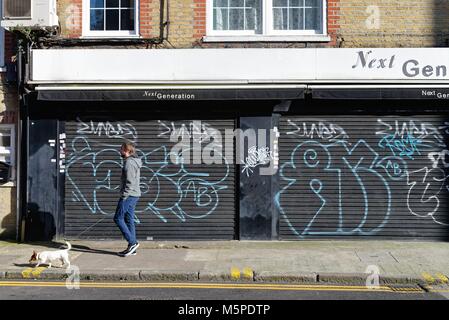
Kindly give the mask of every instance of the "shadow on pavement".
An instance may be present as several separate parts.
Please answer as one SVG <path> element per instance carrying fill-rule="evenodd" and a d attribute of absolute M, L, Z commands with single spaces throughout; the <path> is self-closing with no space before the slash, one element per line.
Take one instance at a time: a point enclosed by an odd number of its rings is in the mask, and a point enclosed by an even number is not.
<path fill-rule="evenodd" d="M 35 265 L 36 264 L 25 263 L 23 264 L 13 263 L 14 266 L 19 267 L 34 267 Z"/>
<path fill-rule="evenodd" d="M 89 247 L 85 246 L 76 245 L 72 245 L 72 247 L 71 251 L 78 252 L 92 253 L 97 254 L 101 254 L 112 255 L 117 256 L 117 252 L 113 251 L 109 251 L 97 249 L 93 249 Z"/>
<path fill-rule="evenodd" d="M 76 252 L 80 252 L 97 254 L 116 255 L 117 255 L 117 252 L 98 249 L 93 249 L 87 246 L 77 245 L 73 245 L 72 243 L 72 249 L 69 251 Z M 66 247 L 65 243 L 58 242 L 52 241 L 38 242 L 40 241 L 35 241 L 33 242 L 24 242 L 25 244 L 33 246 L 33 245 L 41 247 L 46 247 L 50 249 L 61 250 L 61 249 L 65 249 Z M 38 251 L 43 251 L 41 250 L 35 250 Z"/>

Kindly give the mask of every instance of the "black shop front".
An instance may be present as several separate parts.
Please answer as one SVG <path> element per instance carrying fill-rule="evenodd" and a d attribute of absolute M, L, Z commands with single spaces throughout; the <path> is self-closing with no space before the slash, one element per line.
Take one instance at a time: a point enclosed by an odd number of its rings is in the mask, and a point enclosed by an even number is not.
<path fill-rule="evenodd" d="M 25 152 L 27 158 L 22 173 L 27 172 L 27 179 L 24 183 L 29 191 L 23 220 L 26 238 L 30 240 L 58 238 L 75 239 L 120 239 L 121 235 L 113 222 L 118 196 L 120 174 L 123 162 L 118 151 L 125 140 L 135 142 L 144 165 L 141 170 L 141 184 L 142 196 L 137 206 L 135 219 L 139 238 L 143 240 L 202 240 L 271 239 L 276 235 L 277 221 L 273 219 L 274 204 L 270 199 L 274 197 L 276 175 L 258 176 L 258 166 L 267 166 L 269 159 L 256 159 L 257 150 L 249 151 L 249 141 L 244 137 L 236 136 L 237 129 L 269 132 L 264 144 L 270 149 L 269 133 L 274 126 L 273 109 L 282 109 L 291 104 L 300 104 L 304 99 L 304 89 L 274 88 L 270 91 L 247 89 L 206 90 L 166 90 L 100 91 L 92 92 L 36 91 L 26 96 L 27 106 L 22 121 L 27 137 Z M 175 146 L 182 147 L 182 158 L 173 157 Z M 236 149 L 240 147 L 243 140 L 241 162 L 236 161 Z M 200 155 L 199 160 L 195 162 L 194 155 Z"/>
<path fill-rule="evenodd" d="M 25 94 L 21 117 L 22 147 L 21 152 L 22 228 L 25 240 L 58 239 L 121 239 L 120 233 L 112 220 L 118 198 L 120 170 L 123 164 L 118 149 L 125 140 L 136 142 L 143 163 L 141 184 L 142 196 L 136 210 L 137 235 L 140 240 L 296 240 L 319 239 L 398 239 L 447 241 L 449 233 L 448 196 L 449 138 L 449 86 L 448 79 L 411 79 L 393 69 L 389 71 L 363 69 L 360 51 L 320 51 L 312 51 L 250 51 L 257 56 L 282 56 L 290 62 L 297 62 L 296 54 L 303 54 L 301 69 L 291 71 L 280 62 L 261 75 L 259 66 L 251 67 L 252 57 L 248 56 L 245 78 L 229 65 L 218 67 L 217 80 L 206 70 L 198 80 L 195 67 L 191 73 L 173 77 L 170 70 L 154 76 L 165 83 L 150 79 L 141 84 L 137 69 L 127 77 L 133 81 L 120 79 L 114 85 L 106 69 L 95 83 L 87 71 L 82 80 L 67 72 L 68 81 L 40 66 L 34 73 L 29 93 Z M 395 52 L 395 61 L 410 61 L 410 51 L 398 49 L 381 49 Z M 341 59 L 341 64 L 332 69 L 318 58 L 330 56 Z M 419 60 L 433 59 L 436 53 L 422 50 L 417 53 Z M 247 81 L 248 77 L 265 79 Z"/>
<path fill-rule="evenodd" d="M 138 235 L 141 240 L 291 240 L 332 238 L 367 239 L 419 239 L 444 240 L 447 236 L 447 169 L 448 165 L 447 136 L 449 132 L 445 101 L 429 98 L 402 99 L 404 94 L 417 94 L 419 89 L 405 92 L 399 87 L 396 97 L 390 89 L 388 98 L 378 96 L 380 90 L 328 89 L 313 88 L 277 92 L 272 99 L 240 99 L 180 101 L 98 100 L 81 99 L 58 92 L 51 95 L 34 93 L 27 96 L 27 113 L 23 120 L 27 135 L 25 150 L 28 198 L 24 221 L 27 239 L 65 238 L 70 239 L 118 239 L 120 235 L 112 220 L 118 196 L 118 186 L 122 161 L 118 152 L 121 143 L 126 140 L 137 142 L 139 155 L 143 160 L 141 188 L 143 193 L 136 212 Z M 198 163 L 172 160 L 170 156 L 174 146 L 185 143 L 187 156 L 193 156 L 198 145 L 201 156 L 212 151 L 214 163 Z M 226 134 L 236 129 L 267 132 L 266 141 L 251 148 L 247 138 Z M 261 168 L 269 166 L 274 163 L 275 173 L 266 175 L 259 174 Z M 243 150 L 240 163 L 236 158 L 236 149 L 240 149 L 243 140 Z M 270 144 L 270 131 L 279 134 Z M 434 89 L 443 95 L 448 89 Z M 170 139 L 173 133 L 179 138 L 175 141 Z M 176 94 L 194 94 L 190 91 Z"/>

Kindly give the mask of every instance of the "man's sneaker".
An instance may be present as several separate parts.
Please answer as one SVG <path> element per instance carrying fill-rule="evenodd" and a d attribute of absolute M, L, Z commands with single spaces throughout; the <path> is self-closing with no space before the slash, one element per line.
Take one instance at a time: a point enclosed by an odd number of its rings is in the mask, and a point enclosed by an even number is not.
<path fill-rule="evenodd" d="M 121 257 L 125 257 L 126 252 L 124 250 L 123 252 L 119 252 L 118 255 Z M 135 256 L 137 255 L 137 251 L 134 251 L 134 252 L 129 255 Z"/>
<path fill-rule="evenodd" d="M 125 257 L 130 255 L 134 253 L 137 249 L 139 247 L 139 243 L 135 243 L 134 245 L 130 246 L 130 247 L 127 251 L 127 252 L 123 254 Z"/>
<path fill-rule="evenodd" d="M 129 248 L 130 250 L 130 245 L 128 245 L 127 249 L 124 250 L 118 253 L 118 255 L 124 255 L 127 251 L 128 253 Z"/>
<path fill-rule="evenodd" d="M 127 249 L 122 251 L 117 254 L 120 256 L 124 256 L 124 254 L 128 251 L 130 246 L 129 245 Z M 131 254 L 131 255 L 135 256 L 137 253 L 137 249 L 135 252 Z"/>

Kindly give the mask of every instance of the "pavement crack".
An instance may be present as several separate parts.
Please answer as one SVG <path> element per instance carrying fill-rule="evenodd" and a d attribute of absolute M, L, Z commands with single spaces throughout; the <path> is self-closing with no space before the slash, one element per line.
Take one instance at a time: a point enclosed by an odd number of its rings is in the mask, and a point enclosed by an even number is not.
<path fill-rule="evenodd" d="M 393 254 L 389 251 L 388 252 L 389 254 L 398 264 L 399 262 Z"/>
<path fill-rule="evenodd" d="M 428 293 L 432 291 L 425 285 L 418 283 L 417 286 L 421 288 L 424 292 Z"/>

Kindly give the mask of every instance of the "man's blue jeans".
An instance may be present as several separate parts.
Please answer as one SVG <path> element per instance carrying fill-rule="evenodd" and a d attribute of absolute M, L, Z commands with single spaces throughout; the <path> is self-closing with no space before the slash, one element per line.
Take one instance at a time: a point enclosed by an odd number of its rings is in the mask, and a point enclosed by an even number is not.
<path fill-rule="evenodd" d="M 121 199 L 119 200 L 114 218 L 114 222 L 116 223 L 129 245 L 133 245 L 133 244 L 137 243 L 135 227 L 134 216 L 134 212 L 137 202 L 140 198 L 130 196 L 125 199 Z"/>

